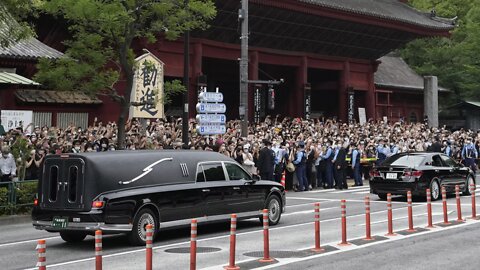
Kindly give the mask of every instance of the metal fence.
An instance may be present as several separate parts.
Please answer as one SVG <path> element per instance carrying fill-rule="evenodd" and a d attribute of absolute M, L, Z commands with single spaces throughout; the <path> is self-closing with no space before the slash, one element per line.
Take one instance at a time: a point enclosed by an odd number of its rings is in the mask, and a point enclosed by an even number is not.
<path fill-rule="evenodd" d="M 23 181 L 0 182 L 0 215 L 11 215 L 29 212 L 33 205 L 34 200 L 37 192 L 37 186 L 38 180 L 27 180 Z"/>

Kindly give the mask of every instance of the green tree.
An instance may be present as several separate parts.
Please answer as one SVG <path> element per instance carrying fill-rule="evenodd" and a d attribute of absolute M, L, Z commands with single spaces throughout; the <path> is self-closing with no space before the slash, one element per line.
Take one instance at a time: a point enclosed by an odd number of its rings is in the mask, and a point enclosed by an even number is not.
<path fill-rule="evenodd" d="M 20 40 L 34 35 L 34 33 L 31 26 L 25 21 L 27 17 L 32 15 L 32 6 L 35 1 L 29 0 L 2 0 L 0 3 L 0 47 L 7 47 L 11 44 L 19 41 Z"/>
<path fill-rule="evenodd" d="M 480 56 L 478 52 L 480 48 L 480 0 L 411 0 L 410 2 L 415 8 L 426 11 L 430 11 L 434 8 L 437 15 L 449 18 L 457 17 L 457 26 L 452 32 L 450 37 L 435 38 L 415 40 L 407 45 L 401 52 L 402 57 L 419 73 L 423 75 L 436 75 L 439 79 L 439 84 L 453 91 L 455 98 L 447 100 L 446 105 L 450 104 L 460 99 L 467 99 L 478 98 L 478 90 L 480 87 Z"/>
<path fill-rule="evenodd" d="M 67 47 L 66 57 L 54 61 L 44 59 L 39 62 L 36 80 L 57 90 L 83 91 L 92 94 L 100 94 L 107 95 L 118 101 L 121 111 L 118 120 L 118 145 L 120 149 L 124 149 L 125 139 L 125 126 L 130 106 L 143 104 L 132 104 L 130 99 L 134 78 L 134 53 L 132 47 L 134 40 L 145 39 L 153 43 L 161 33 L 168 39 L 175 39 L 188 30 L 208 28 L 208 21 L 215 17 L 216 9 L 212 0 L 100 0 L 50 0 L 40 2 L 37 6 L 40 11 L 64 18 L 68 22 L 73 38 L 66 43 Z M 167 101 L 170 94 L 183 91 L 179 81 L 165 83 L 165 94 Z M 125 91 L 121 92 L 114 86 L 121 79 L 125 81 Z"/>

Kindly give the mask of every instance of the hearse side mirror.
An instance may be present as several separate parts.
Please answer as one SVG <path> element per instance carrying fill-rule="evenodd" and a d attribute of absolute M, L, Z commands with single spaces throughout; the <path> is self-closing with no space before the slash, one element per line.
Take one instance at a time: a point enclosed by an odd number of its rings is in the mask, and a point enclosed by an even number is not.
<path fill-rule="evenodd" d="M 253 175 L 252 178 L 253 181 L 257 181 L 261 180 L 260 176 L 258 175 Z"/>

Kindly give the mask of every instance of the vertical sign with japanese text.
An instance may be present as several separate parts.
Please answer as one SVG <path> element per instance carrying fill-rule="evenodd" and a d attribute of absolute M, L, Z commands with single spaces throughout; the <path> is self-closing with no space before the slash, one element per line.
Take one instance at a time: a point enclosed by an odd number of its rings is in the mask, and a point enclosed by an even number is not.
<path fill-rule="evenodd" d="M 259 123 L 260 122 L 261 112 L 261 95 L 260 90 L 257 86 L 255 89 L 254 96 L 254 121 L 255 123 Z"/>
<path fill-rule="evenodd" d="M 134 85 L 132 90 L 131 99 L 132 102 L 137 103 L 138 106 L 131 106 L 129 116 L 137 118 L 164 118 L 164 112 L 163 97 L 164 91 L 164 63 L 152 54 L 150 53 L 146 53 L 135 59 L 135 67 L 136 65 L 134 80 Z"/>
<path fill-rule="evenodd" d="M 348 92 L 348 122 L 350 122 L 350 123 L 354 121 L 355 113 L 354 108 L 355 102 L 354 97 L 354 93 L 355 92 L 352 91 Z"/>

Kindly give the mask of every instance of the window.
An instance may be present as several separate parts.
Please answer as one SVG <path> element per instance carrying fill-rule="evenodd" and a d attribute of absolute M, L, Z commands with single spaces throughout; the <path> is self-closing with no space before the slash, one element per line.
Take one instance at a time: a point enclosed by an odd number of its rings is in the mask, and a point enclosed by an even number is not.
<path fill-rule="evenodd" d="M 57 199 L 57 194 L 58 176 L 58 172 L 59 168 L 57 166 L 54 166 L 50 167 L 50 181 L 49 199 L 51 202 L 55 202 Z"/>
<path fill-rule="evenodd" d="M 443 165 L 442 161 L 441 160 L 440 156 L 436 155 L 432 157 L 432 166 L 437 167 L 442 167 Z"/>
<path fill-rule="evenodd" d="M 441 156 L 442 159 L 445 167 L 453 167 L 457 166 L 457 164 L 454 160 L 447 156 Z"/>
<path fill-rule="evenodd" d="M 237 165 L 232 163 L 225 163 L 226 170 L 230 180 L 251 180 L 251 177 L 241 168 Z"/>
<path fill-rule="evenodd" d="M 423 156 L 419 155 L 395 155 L 386 159 L 382 164 L 382 165 L 387 166 L 391 165 L 392 166 L 403 166 L 411 168 L 416 167 L 420 165 L 424 158 Z"/>
<path fill-rule="evenodd" d="M 78 167 L 74 166 L 73 166 L 69 168 L 68 188 L 68 198 L 69 202 L 75 202 L 77 197 L 77 189 L 78 171 Z"/>
<path fill-rule="evenodd" d="M 208 181 L 225 181 L 225 177 L 222 164 L 220 163 L 212 163 L 210 164 L 203 164 L 199 166 L 199 169 L 197 175 L 197 182 Z"/>

